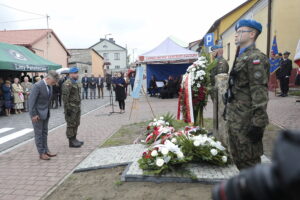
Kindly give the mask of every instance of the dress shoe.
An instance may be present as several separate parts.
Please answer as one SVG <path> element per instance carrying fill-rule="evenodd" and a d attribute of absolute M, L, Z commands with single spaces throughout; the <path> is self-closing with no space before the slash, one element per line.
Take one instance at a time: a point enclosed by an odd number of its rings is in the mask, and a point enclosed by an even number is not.
<path fill-rule="evenodd" d="M 79 141 L 75 140 L 74 136 L 73 138 L 70 138 L 69 141 L 69 147 L 72 148 L 80 148 L 82 145 Z"/>
<path fill-rule="evenodd" d="M 46 155 L 49 157 L 54 157 L 58 155 L 56 154 L 52 154 L 51 152 L 47 152 Z"/>
<path fill-rule="evenodd" d="M 50 157 L 46 154 L 41 154 L 40 157 L 41 160 L 50 160 Z"/>

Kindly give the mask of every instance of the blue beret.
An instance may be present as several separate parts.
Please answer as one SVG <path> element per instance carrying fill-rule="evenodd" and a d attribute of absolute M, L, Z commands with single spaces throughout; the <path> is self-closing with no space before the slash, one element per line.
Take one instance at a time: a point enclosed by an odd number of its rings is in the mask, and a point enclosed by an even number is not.
<path fill-rule="evenodd" d="M 221 45 L 214 45 L 211 47 L 211 51 L 213 51 L 217 49 L 223 48 L 223 46 Z"/>
<path fill-rule="evenodd" d="M 255 29 L 260 33 L 262 32 L 262 27 L 261 23 L 258 22 L 254 20 L 246 19 L 242 19 L 238 21 L 235 27 L 235 30 L 239 29 L 241 27 L 249 27 Z"/>
<path fill-rule="evenodd" d="M 78 72 L 78 68 L 76 67 L 72 67 L 71 69 L 70 67 L 69 73 L 77 73 Z"/>

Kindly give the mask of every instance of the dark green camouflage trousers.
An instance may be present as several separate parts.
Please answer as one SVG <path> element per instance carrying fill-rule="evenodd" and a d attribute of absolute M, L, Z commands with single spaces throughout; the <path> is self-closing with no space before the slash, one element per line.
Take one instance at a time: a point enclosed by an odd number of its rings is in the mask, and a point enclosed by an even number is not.
<path fill-rule="evenodd" d="M 79 125 L 80 125 L 80 121 L 81 111 L 77 109 L 72 109 L 65 111 L 65 119 L 67 123 L 67 127 L 66 134 L 68 138 L 76 137 Z"/>
<path fill-rule="evenodd" d="M 227 124 L 227 128 L 229 139 L 229 150 L 232 156 L 234 162 L 239 170 L 240 170 L 251 167 L 261 162 L 261 155 L 263 155 L 263 144 L 261 140 L 257 143 L 252 143 L 248 137 L 247 135 L 248 133 L 249 127 L 246 123 L 245 125 L 241 127 L 241 125 L 237 123 L 228 121 Z"/>

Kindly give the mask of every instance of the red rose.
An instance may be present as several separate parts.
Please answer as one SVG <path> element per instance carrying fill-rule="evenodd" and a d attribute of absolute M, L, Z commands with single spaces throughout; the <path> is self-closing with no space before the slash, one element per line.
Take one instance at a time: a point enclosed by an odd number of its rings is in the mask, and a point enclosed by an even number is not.
<path fill-rule="evenodd" d="M 147 126 L 147 130 L 150 130 L 150 126 Z"/>
<path fill-rule="evenodd" d="M 154 133 L 153 134 L 157 136 L 159 135 L 159 131 L 157 130 L 156 130 L 152 132 Z"/>

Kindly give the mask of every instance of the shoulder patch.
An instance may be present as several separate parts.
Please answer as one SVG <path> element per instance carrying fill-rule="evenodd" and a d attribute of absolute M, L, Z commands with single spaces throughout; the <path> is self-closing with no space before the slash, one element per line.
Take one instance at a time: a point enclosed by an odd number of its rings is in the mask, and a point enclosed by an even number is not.
<path fill-rule="evenodd" d="M 256 79 L 260 79 L 262 76 L 262 72 L 261 71 L 258 71 L 254 72 L 254 78 Z"/>
<path fill-rule="evenodd" d="M 257 60 L 253 60 L 253 64 L 260 64 L 261 63 L 260 59 L 255 59 Z"/>

